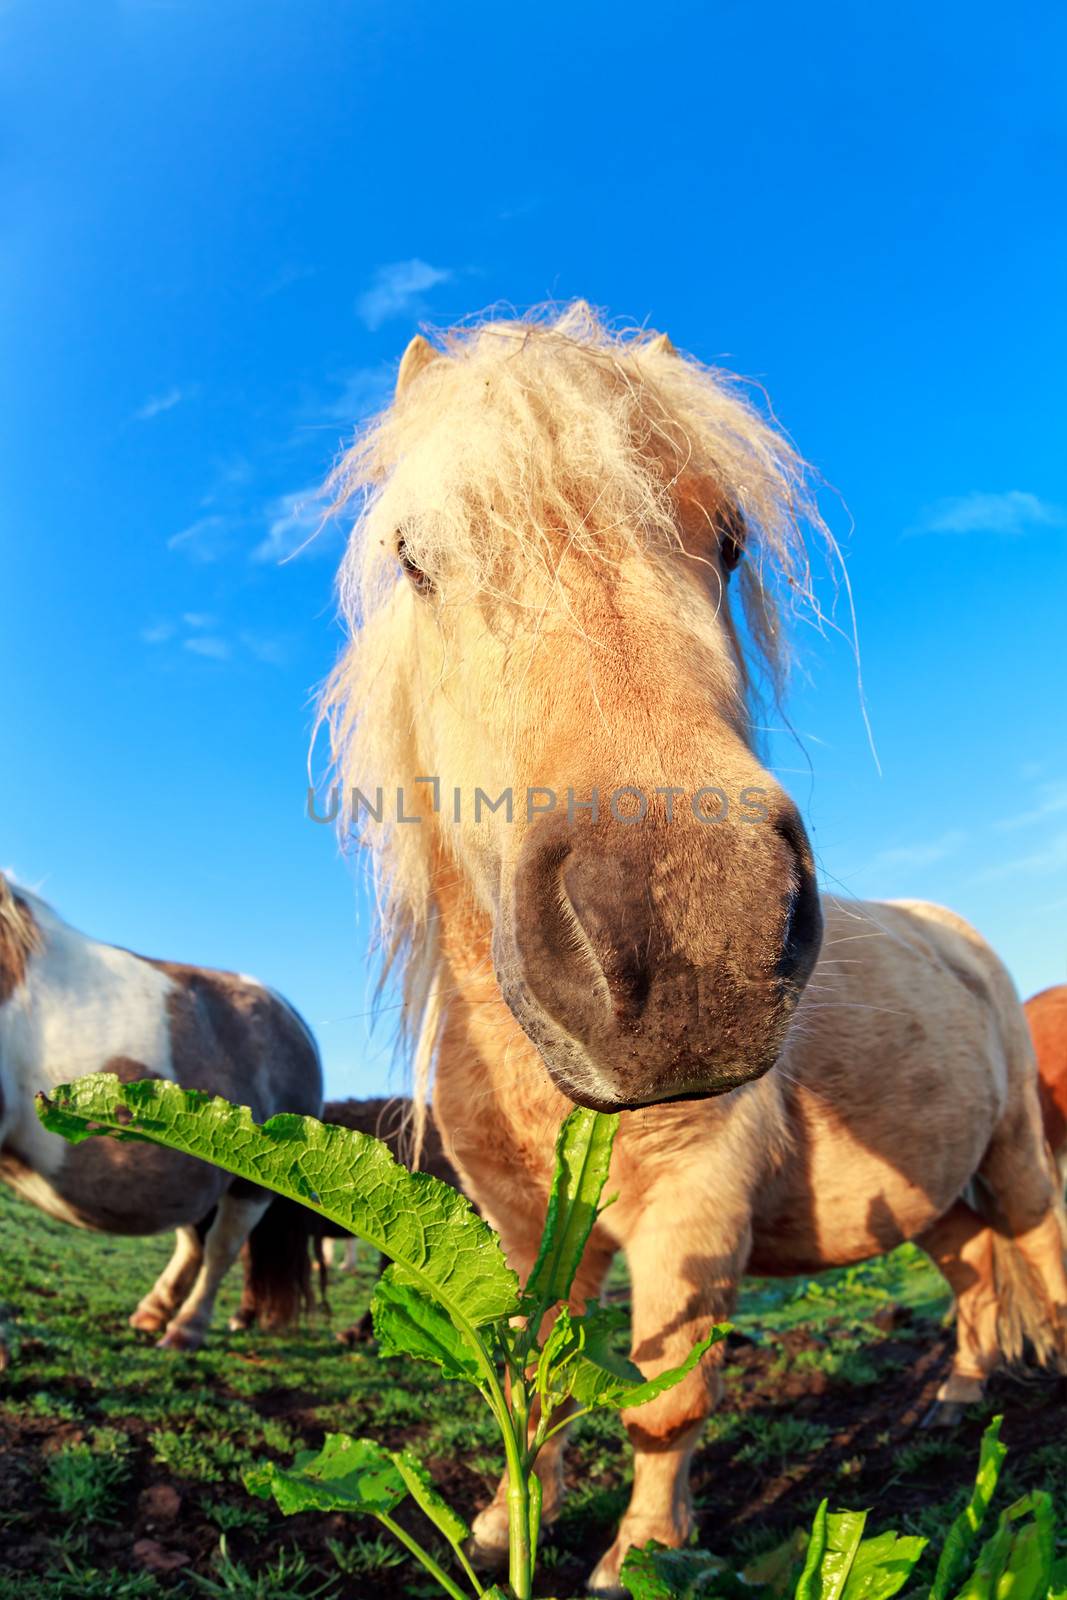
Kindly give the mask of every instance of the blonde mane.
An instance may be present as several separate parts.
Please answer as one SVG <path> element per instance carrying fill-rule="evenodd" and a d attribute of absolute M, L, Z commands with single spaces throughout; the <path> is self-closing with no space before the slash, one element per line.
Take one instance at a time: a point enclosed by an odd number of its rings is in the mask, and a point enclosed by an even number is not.
<path fill-rule="evenodd" d="M 808 469 L 780 428 L 763 417 L 734 377 L 677 352 L 664 336 L 638 329 L 614 331 L 583 301 L 514 320 L 462 325 L 439 335 L 441 352 L 356 439 L 330 478 L 334 509 L 360 506 L 339 579 L 341 612 L 353 639 L 326 686 L 321 705 L 344 795 L 400 772 L 418 773 L 403 671 L 404 643 L 395 633 L 402 611 L 384 616 L 398 581 L 397 533 L 416 566 L 444 576 L 439 604 L 487 595 L 514 600 L 522 574 L 536 564 L 554 577 L 560 549 L 589 562 L 616 563 L 634 547 L 688 555 L 694 512 L 716 531 L 737 529 L 746 553 L 735 576 L 749 647 L 738 659 L 751 697 L 761 683 L 778 699 L 790 659 L 785 619 L 798 612 L 823 624 L 803 529 L 812 529 L 837 564 L 837 549 L 818 511 Z M 429 829 L 374 824 L 360 839 L 369 848 L 380 923 L 383 982 L 398 965 L 404 970 L 403 1040 L 418 1038 L 416 1081 L 426 1084 L 436 1040 L 439 974 L 433 923 Z"/>
<path fill-rule="evenodd" d="M 13 888 L 5 876 L 0 873 L 0 991 L 5 987 L 3 980 L 6 974 L 9 979 L 20 978 L 30 955 L 40 950 L 43 944 L 39 928 L 24 900 Z"/>

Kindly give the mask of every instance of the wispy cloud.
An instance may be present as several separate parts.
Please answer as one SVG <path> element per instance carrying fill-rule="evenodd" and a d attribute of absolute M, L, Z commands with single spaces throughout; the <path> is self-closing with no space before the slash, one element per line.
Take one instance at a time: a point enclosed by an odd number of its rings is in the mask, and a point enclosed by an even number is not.
<path fill-rule="evenodd" d="M 289 657 L 289 649 L 287 641 L 280 637 L 261 634 L 242 629 L 238 636 L 240 645 L 259 661 L 272 665 L 283 665 Z"/>
<path fill-rule="evenodd" d="M 291 641 L 284 637 L 249 629 L 239 629 L 233 637 L 225 630 L 218 616 L 199 612 L 185 612 L 179 618 L 157 620 L 140 630 L 139 637 L 143 643 L 156 647 L 171 644 L 181 650 L 209 661 L 222 662 L 243 658 L 272 665 L 283 665 L 289 658 Z"/>
<path fill-rule="evenodd" d="M 290 287 L 314 276 L 316 271 L 315 267 L 294 263 L 285 263 L 280 267 L 261 292 L 261 298 L 266 299 L 283 292 Z"/>
<path fill-rule="evenodd" d="M 134 419 L 141 422 L 148 421 L 176 407 L 186 396 L 186 391 L 176 386 L 174 386 L 164 392 L 151 398 L 134 413 Z"/>
<path fill-rule="evenodd" d="M 1044 781 L 1036 785 L 1032 804 L 1014 816 L 1001 819 L 995 825 L 1000 831 L 1012 831 L 1041 823 L 1050 817 L 1067 812 L 1067 780 Z"/>
<path fill-rule="evenodd" d="M 389 367 L 381 367 L 361 368 L 347 374 L 340 381 L 340 390 L 335 397 L 316 409 L 319 416 L 343 424 L 354 426 L 382 408 L 389 398 L 396 375 Z"/>
<path fill-rule="evenodd" d="M 1017 538 L 1037 528 L 1063 526 L 1067 521 L 1067 511 L 1026 491 L 1012 490 L 1002 493 L 972 492 L 959 496 L 945 498 L 924 509 L 910 533 L 974 534 L 986 533 Z"/>
<path fill-rule="evenodd" d="M 888 848 L 877 853 L 862 867 L 863 873 L 884 872 L 900 869 L 915 869 L 937 864 L 957 851 L 967 837 L 961 830 L 949 830 L 937 838 Z"/>
<path fill-rule="evenodd" d="M 326 522 L 328 509 L 324 500 L 321 484 L 317 485 L 280 496 L 267 507 L 268 526 L 266 536 L 251 552 L 253 561 L 276 563 L 288 560 L 306 548 L 321 546 L 317 537 Z"/>
<path fill-rule="evenodd" d="M 220 514 L 212 514 L 198 519 L 167 539 L 167 549 L 180 552 L 197 562 L 211 562 L 219 560 L 231 545 L 229 520 Z"/>
<path fill-rule="evenodd" d="M 188 651 L 201 656 L 220 661 L 229 659 L 231 652 L 231 646 L 223 637 L 213 634 L 198 634 L 183 640 L 183 647 Z"/>
<path fill-rule="evenodd" d="M 541 203 L 539 197 L 532 197 L 511 204 L 500 209 L 497 213 L 498 221 L 509 222 L 521 218 L 533 212 Z"/>
<path fill-rule="evenodd" d="M 988 867 L 976 875 L 975 881 L 982 882 L 1005 878 L 1017 875 L 1049 875 L 1067 868 L 1067 830 L 1055 835 L 1043 846 L 1024 855 Z"/>
<path fill-rule="evenodd" d="M 150 624 L 141 629 L 139 636 L 143 643 L 151 645 L 158 645 L 166 642 L 173 638 L 176 631 L 174 623 L 162 621 Z"/>
<path fill-rule="evenodd" d="M 425 293 L 439 284 L 449 281 L 454 275 L 452 270 L 433 266 L 417 258 L 378 267 L 371 286 L 359 296 L 356 307 L 358 316 L 371 331 L 375 331 L 387 321 L 398 316 L 415 314 L 423 306 Z"/>

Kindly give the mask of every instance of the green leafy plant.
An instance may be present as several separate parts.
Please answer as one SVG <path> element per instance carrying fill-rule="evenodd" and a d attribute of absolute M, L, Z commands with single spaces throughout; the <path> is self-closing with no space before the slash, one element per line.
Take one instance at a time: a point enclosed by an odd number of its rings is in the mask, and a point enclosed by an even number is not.
<path fill-rule="evenodd" d="M 126 1463 L 114 1454 L 94 1451 L 88 1443 L 78 1442 L 63 1446 L 49 1458 L 43 1486 L 46 1498 L 61 1516 L 82 1519 L 103 1518 L 114 1509 L 115 1490 L 129 1472 Z"/>
<path fill-rule="evenodd" d="M 253 1574 L 240 1562 L 231 1558 L 224 1533 L 215 1559 L 215 1576 L 210 1578 L 196 1573 L 190 1574 L 190 1580 L 198 1592 L 209 1596 L 213 1600 L 323 1600 L 336 1594 L 336 1580 L 316 1573 L 299 1549 L 281 1553 L 277 1559 L 257 1574 Z"/>
<path fill-rule="evenodd" d="M 246 1110 L 160 1080 L 124 1085 L 112 1076 L 98 1073 L 57 1089 L 37 1106 L 44 1126 L 74 1142 L 100 1135 L 154 1142 L 210 1162 L 304 1204 L 364 1239 L 392 1262 L 375 1289 L 372 1315 L 381 1354 L 431 1362 L 446 1378 L 466 1382 L 479 1392 L 498 1430 L 506 1458 L 509 1531 L 508 1579 L 513 1600 L 530 1598 L 540 1527 L 540 1483 L 534 1469 L 540 1449 L 564 1426 L 601 1408 L 638 1407 L 683 1379 L 727 1328 L 712 1326 L 680 1365 L 648 1379 L 613 1347 L 623 1313 L 591 1303 L 580 1312 L 568 1304 L 575 1274 L 598 1214 L 618 1117 L 574 1110 L 560 1129 L 542 1244 L 524 1289 L 506 1263 L 498 1237 L 455 1189 L 425 1174 L 407 1172 L 377 1139 L 294 1115 L 277 1116 L 260 1127 Z M 246 1486 L 287 1513 L 317 1510 L 369 1513 L 405 1546 L 453 1600 L 506 1593 L 484 1587 L 463 1550 L 470 1530 L 435 1489 L 428 1472 L 409 1450 L 391 1451 L 373 1440 L 329 1433 L 320 1451 L 300 1453 L 288 1468 L 269 1461 L 245 1471 Z M 445 1541 L 444 1565 L 393 1513 L 410 1501 Z"/>
<path fill-rule="evenodd" d="M 670 1551 L 653 1544 L 629 1553 L 622 1567 L 622 1581 L 633 1600 L 696 1600 L 701 1597 L 731 1600 L 762 1594 L 777 1600 L 891 1600 L 910 1578 L 929 1542 L 925 1538 L 885 1532 L 865 1538 L 867 1512 L 829 1512 L 826 1499 L 818 1507 L 810 1532 L 801 1531 L 738 1574 L 730 1573 L 721 1560 L 703 1551 Z M 950 1526 L 926 1600 L 1064 1600 L 1067 1595 L 1067 1559 L 1055 1562 L 1055 1521 L 1050 1496 L 1041 1490 L 1025 1495 L 1001 1512 L 994 1532 L 973 1554 L 997 1485 L 1006 1450 L 998 1438 L 1002 1418 L 996 1417 L 984 1433 L 974 1488 L 966 1506 Z"/>

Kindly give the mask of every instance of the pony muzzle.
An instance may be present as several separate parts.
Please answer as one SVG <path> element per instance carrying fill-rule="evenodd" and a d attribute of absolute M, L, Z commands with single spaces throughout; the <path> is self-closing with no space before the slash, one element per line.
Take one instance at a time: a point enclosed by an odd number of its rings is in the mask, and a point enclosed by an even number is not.
<path fill-rule="evenodd" d="M 785 801 L 779 816 L 761 831 L 685 829 L 654 823 L 647 828 L 593 823 L 580 827 L 548 817 L 529 831 L 517 855 L 512 892 L 497 921 L 493 946 L 497 978 L 507 1004 L 540 1053 L 557 1087 L 576 1103 L 607 1111 L 722 1094 L 768 1071 L 779 1054 L 794 1010 L 818 954 L 822 925 L 810 849 L 796 811 Z"/>

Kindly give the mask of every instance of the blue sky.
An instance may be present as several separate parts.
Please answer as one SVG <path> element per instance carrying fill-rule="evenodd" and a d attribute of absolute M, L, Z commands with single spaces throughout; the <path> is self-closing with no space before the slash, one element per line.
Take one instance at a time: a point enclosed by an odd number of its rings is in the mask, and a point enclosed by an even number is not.
<path fill-rule="evenodd" d="M 85 930 L 147 952 L 256 972 L 289 994 L 317 1028 L 333 1092 L 373 1093 L 389 1079 L 389 1023 L 369 1038 L 368 923 L 356 877 L 302 812 L 313 692 L 340 644 L 331 591 L 337 535 L 282 564 L 314 525 L 313 491 L 423 317 L 439 325 L 484 306 L 582 295 L 616 314 L 668 329 L 676 344 L 766 383 L 779 417 L 840 496 L 825 503 L 850 548 L 867 702 L 882 769 L 872 761 L 847 645 L 806 632 L 789 711 L 801 740 L 770 734 L 772 758 L 808 816 L 827 884 L 860 894 L 934 897 L 969 915 L 1005 956 L 1024 992 L 1067 976 L 1067 751 L 1063 710 L 1067 625 L 1067 468 L 1064 422 L 1067 142 L 1062 85 L 1067 23 L 1056 7 L 975 5 L 595 4 L 533 8 L 339 0 L 0 0 L 0 498 L 1 859 Z"/>

